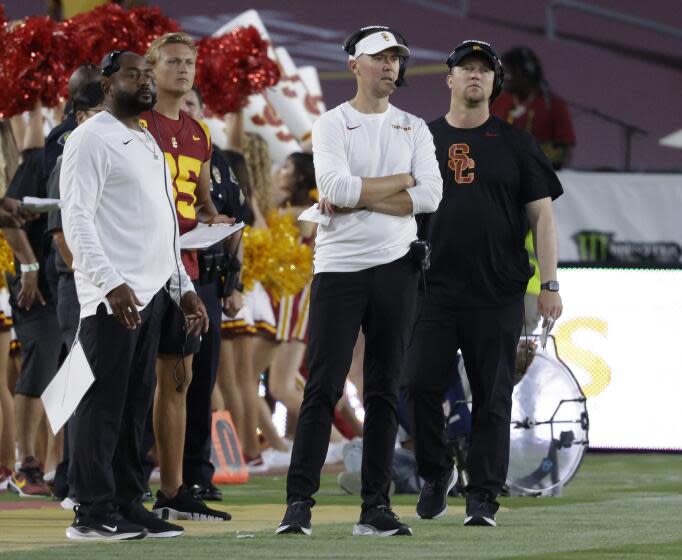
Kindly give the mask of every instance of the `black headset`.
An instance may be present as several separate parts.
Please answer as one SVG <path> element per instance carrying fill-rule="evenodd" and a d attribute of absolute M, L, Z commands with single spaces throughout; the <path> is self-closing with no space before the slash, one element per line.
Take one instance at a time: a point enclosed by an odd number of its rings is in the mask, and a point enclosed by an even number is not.
<path fill-rule="evenodd" d="M 467 50 L 466 54 L 473 53 L 477 51 L 482 51 L 491 58 L 493 62 L 495 75 L 492 93 L 490 99 L 491 104 L 500 93 L 501 93 L 504 81 L 504 69 L 500 58 L 497 53 L 490 44 L 482 41 L 472 40 L 467 40 L 458 45 L 452 53 L 447 58 L 446 63 L 449 69 L 456 65 L 465 55 L 461 55 L 462 51 Z"/>
<path fill-rule="evenodd" d="M 375 33 L 382 32 L 389 32 L 393 34 L 397 42 L 405 47 L 409 47 L 407 42 L 401 34 L 392 28 L 385 26 L 368 26 L 360 29 L 346 38 L 342 45 L 343 50 L 351 56 L 355 56 L 355 47 L 364 38 Z M 399 71 L 398 78 L 395 82 L 396 87 L 402 87 L 407 85 L 405 78 L 406 66 L 410 56 L 399 56 Z"/>
<path fill-rule="evenodd" d="M 125 53 L 130 51 L 118 50 L 112 50 L 103 57 L 101 64 L 101 72 L 102 76 L 110 76 L 119 70 L 120 70 L 120 66 L 117 61 L 120 56 Z"/>

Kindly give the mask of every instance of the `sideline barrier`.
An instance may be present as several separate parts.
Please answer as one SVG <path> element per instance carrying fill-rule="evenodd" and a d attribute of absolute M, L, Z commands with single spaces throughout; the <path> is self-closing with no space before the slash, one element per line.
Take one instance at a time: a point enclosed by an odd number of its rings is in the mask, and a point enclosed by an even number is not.
<path fill-rule="evenodd" d="M 682 229 L 679 225 L 679 210 L 682 206 L 682 174 L 605 173 L 572 171 L 568 170 L 558 174 L 565 192 L 554 204 L 558 235 L 559 262 L 578 262 L 603 265 L 626 264 L 654 267 L 672 265 L 682 265 Z"/>
<path fill-rule="evenodd" d="M 211 460 L 216 469 L 213 478 L 213 484 L 243 484 L 249 481 L 249 474 L 242 453 L 237 433 L 229 412 L 225 410 L 212 412 L 212 435 Z"/>
<path fill-rule="evenodd" d="M 590 448 L 671 451 L 682 452 L 682 418 L 679 407 L 679 398 L 682 393 L 682 365 L 679 348 L 682 337 L 682 268 L 667 269 L 587 267 L 580 264 L 575 267 L 560 266 L 558 273 L 564 309 L 552 332 L 555 338 L 558 356 L 569 366 L 586 396 L 590 420 Z"/>

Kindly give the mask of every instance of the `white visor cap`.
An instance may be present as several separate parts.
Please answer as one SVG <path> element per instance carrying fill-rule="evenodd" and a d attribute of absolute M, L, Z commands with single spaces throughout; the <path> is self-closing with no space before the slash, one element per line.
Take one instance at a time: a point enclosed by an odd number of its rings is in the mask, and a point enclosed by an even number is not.
<path fill-rule="evenodd" d="M 349 59 L 357 59 L 361 54 L 373 55 L 390 48 L 397 48 L 399 56 L 410 56 L 410 50 L 406 46 L 399 43 L 393 33 L 389 31 L 378 31 L 367 36 L 357 43 L 355 47 L 355 55 L 349 55 Z"/>

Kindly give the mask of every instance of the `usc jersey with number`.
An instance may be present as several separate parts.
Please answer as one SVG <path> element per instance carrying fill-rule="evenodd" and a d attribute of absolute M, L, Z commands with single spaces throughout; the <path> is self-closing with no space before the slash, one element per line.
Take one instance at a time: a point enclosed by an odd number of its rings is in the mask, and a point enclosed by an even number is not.
<path fill-rule="evenodd" d="M 182 111 L 178 120 L 168 118 L 153 110 L 142 113 L 140 122 L 154 137 L 164 153 L 171 174 L 180 235 L 195 228 L 197 224 L 196 200 L 196 190 L 202 164 L 211 158 L 211 140 L 208 128 Z M 198 264 L 196 251 L 182 251 L 182 258 L 186 271 L 193 280 L 198 279 Z"/>

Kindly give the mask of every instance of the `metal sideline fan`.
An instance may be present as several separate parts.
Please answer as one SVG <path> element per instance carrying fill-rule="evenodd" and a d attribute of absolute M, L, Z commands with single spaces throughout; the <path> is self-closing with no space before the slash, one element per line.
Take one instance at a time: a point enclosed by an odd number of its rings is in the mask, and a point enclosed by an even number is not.
<path fill-rule="evenodd" d="M 558 356 L 554 339 L 550 337 L 552 341 L 544 352 L 539 350 L 523 378 L 515 388 L 512 398 L 512 412 L 510 434 L 510 459 L 507 482 L 511 495 L 539 496 L 560 495 L 563 488 L 577 472 L 589 441 L 589 419 L 586 404 L 586 398 L 572 372 Z"/>

